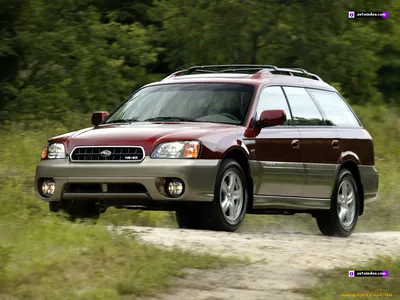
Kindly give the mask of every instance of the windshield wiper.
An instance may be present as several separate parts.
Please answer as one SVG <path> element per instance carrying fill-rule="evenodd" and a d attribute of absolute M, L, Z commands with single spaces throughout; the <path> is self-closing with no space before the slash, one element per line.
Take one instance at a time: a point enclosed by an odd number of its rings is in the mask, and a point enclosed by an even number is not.
<path fill-rule="evenodd" d="M 192 118 L 180 117 L 169 116 L 167 117 L 156 117 L 150 118 L 143 120 L 143 122 L 147 122 L 162 121 L 178 121 L 195 122 L 200 122 Z"/>
<path fill-rule="evenodd" d="M 133 119 L 135 118 L 131 119 L 120 119 L 108 121 L 103 124 L 119 123 L 126 123 L 137 122 L 137 119 Z"/>

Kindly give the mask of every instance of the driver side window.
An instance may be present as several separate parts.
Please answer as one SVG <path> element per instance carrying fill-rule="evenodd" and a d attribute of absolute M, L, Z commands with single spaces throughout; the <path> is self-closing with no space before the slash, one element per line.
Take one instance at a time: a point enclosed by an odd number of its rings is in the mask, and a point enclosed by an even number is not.
<path fill-rule="evenodd" d="M 261 114 L 264 110 L 284 110 L 286 114 L 287 119 L 283 125 L 292 125 L 292 120 L 291 115 L 287 101 L 281 87 L 275 86 L 271 86 L 273 87 L 268 87 L 262 90 L 256 112 L 257 114 L 257 118 L 259 118 Z"/>

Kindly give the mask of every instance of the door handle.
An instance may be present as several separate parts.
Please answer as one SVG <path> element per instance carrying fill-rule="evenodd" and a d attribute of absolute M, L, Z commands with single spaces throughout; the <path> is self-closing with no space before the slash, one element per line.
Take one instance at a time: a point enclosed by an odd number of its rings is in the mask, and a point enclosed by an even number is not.
<path fill-rule="evenodd" d="M 333 140 L 331 144 L 331 145 L 334 149 L 338 149 L 339 147 L 339 141 L 337 140 Z"/>
<path fill-rule="evenodd" d="M 292 140 L 291 145 L 293 149 L 299 149 L 300 144 L 299 140 Z"/>

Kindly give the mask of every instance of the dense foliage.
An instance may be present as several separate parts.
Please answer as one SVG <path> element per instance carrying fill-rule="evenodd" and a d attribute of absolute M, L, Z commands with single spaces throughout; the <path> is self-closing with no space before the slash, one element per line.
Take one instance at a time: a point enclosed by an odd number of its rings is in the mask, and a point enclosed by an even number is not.
<path fill-rule="evenodd" d="M 319 75 L 326 81 L 340 88 L 348 99 L 357 104 L 386 102 L 399 105 L 400 97 L 397 87 L 400 79 L 396 74 L 400 71 L 400 24 L 394 16 L 400 7 L 400 2 L 393 0 L 370 1 L 366 0 L 281 0 L 277 1 L 245 0 L 214 1 L 202 0 L 142 0 L 138 1 L 120 0 L 0 0 L 0 120 L 27 120 L 45 117 L 59 119 L 67 112 L 81 111 L 86 113 L 98 109 L 111 109 L 132 91 L 138 87 L 178 69 L 198 64 L 249 63 L 272 64 L 289 67 L 301 67 Z M 348 19 L 348 10 L 361 11 L 389 11 L 389 19 Z"/>

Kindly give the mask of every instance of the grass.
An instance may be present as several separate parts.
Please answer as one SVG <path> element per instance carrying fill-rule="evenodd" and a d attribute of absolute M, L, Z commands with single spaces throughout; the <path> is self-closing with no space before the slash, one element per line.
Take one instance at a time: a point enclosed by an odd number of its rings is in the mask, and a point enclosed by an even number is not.
<path fill-rule="evenodd" d="M 133 299 L 139 296 L 153 295 L 157 292 L 167 289 L 173 282 L 175 277 L 180 277 L 184 275 L 184 268 L 219 268 L 227 265 L 230 260 L 208 255 L 195 255 L 175 249 L 171 250 L 165 250 L 137 242 L 134 238 L 114 235 L 107 231 L 104 226 L 87 224 L 75 224 L 67 222 L 60 218 L 49 216 L 43 219 L 33 218 L 24 223 L 19 220 L 12 222 L 7 219 L 0 221 L 0 299 Z"/>
<path fill-rule="evenodd" d="M 400 299 L 400 258 L 381 257 L 365 265 L 356 267 L 352 270 L 389 270 L 389 277 L 359 277 L 349 278 L 348 273 L 349 269 L 343 269 L 343 268 L 332 271 L 320 273 L 318 276 L 320 280 L 318 285 L 309 288 L 297 289 L 296 291 L 305 295 L 312 299 L 319 300 L 331 300 L 345 298 L 385 299 Z M 376 295 L 381 293 L 381 297 Z M 351 296 L 344 297 L 347 295 L 353 295 Z"/>

